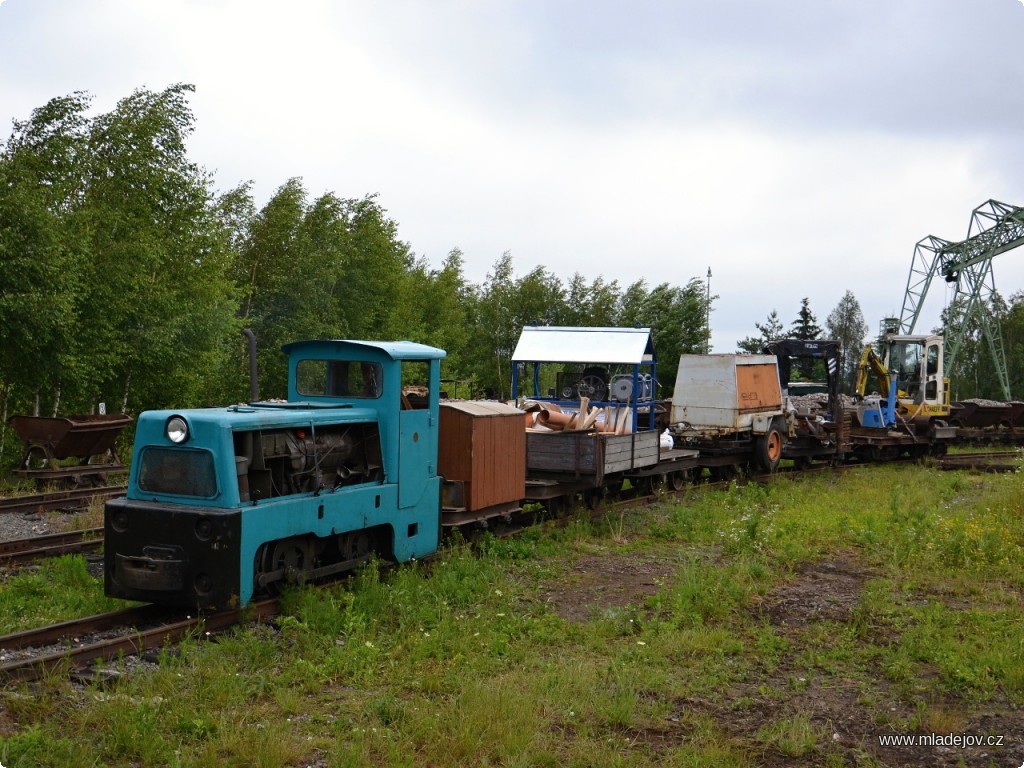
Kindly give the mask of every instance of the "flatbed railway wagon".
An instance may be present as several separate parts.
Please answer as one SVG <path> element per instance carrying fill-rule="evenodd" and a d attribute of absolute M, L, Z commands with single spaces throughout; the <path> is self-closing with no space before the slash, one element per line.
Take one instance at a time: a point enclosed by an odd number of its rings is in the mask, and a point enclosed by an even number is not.
<path fill-rule="evenodd" d="M 605 492 L 616 492 L 627 480 L 640 485 L 651 484 L 691 466 L 685 462 L 697 455 L 692 451 L 673 451 L 661 448 L 658 425 L 666 406 L 657 400 L 657 360 L 650 328 L 585 328 L 549 326 L 524 327 L 513 355 L 513 390 L 522 409 L 538 404 L 542 409 L 554 409 L 575 419 L 575 428 L 552 429 L 540 426 L 526 430 L 527 477 L 526 498 L 557 509 L 568 505 L 578 493 L 589 503 L 596 503 Z"/>

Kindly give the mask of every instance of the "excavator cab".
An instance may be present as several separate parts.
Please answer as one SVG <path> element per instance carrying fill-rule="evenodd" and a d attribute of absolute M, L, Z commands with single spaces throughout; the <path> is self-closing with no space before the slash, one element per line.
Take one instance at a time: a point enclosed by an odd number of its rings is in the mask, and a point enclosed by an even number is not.
<path fill-rule="evenodd" d="M 893 335 L 885 337 L 886 347 L 885 363 L 895 380 L 897 388 L 898 410 L 908 421 L 927 422 L 937 418 L 942 419 L 948 418 L 950 411 L 948 383 L 943 377 L 943 337 L 935 335 L 929 336 L 906 336 Z"/>
<path fill-rule="evenodd" d="M 928 423 L 936 419 L 947 419 L 950 413 L 948 380 L 943 377 L 944 339 L 940 335 L 918 336 L 888 333 L 883 336 L 882 355 L 874 355 L 869 344 L 865 351 L 858 374 L 857 389 L 859 395 L 866 394 L 868 369 L 877 376 L 879 393 L 886 398 L 891 387 L 896 387 L 896 412 L 904 421 L 916 423 Z"/>

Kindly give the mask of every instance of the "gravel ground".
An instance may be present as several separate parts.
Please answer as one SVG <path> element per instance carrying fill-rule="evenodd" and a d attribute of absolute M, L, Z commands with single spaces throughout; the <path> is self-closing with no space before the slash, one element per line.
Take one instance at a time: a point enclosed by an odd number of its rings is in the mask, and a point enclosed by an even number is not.
<path fill-rule="evenodd" d="M 28 538 L 58 531 L 60 528 L 52 526 L 50 516 L 37 513 L 6 513 L 0 515 L 0 541 Z"/>

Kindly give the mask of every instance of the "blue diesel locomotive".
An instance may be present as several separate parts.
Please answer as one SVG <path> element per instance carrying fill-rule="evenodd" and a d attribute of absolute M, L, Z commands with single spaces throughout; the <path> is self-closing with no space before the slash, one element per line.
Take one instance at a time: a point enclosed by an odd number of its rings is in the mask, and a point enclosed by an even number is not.
<path fill-rule="evenodd" d="M 288 398 L 219 408 L 153 411 L 140 415 L 126 497 L 108 501 L 105 510 L 105 591 L 109 596 L 200 609 L 243 607 L 257 594 L 276 591 L 282 583 L 310 580 L 352 568 L 374 553 L 402 562 L 436 551 L 440 535 L 440 480 L 437 469 L 441 349 L 410 342 L 301 341 L 283 347 L 289 358 Z M 424 385 L 408 395 L 409 383 Z"/>

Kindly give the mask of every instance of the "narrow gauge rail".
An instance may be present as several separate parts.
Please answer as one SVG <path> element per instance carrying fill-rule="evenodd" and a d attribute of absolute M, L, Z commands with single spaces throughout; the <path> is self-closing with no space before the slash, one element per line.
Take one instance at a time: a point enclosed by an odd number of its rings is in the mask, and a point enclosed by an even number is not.
<path fill-rule="evenodd" d="M 1014 471 L 1019 468 L 1022 455 L 1019 451 L 992 451 L 988 452 L 950 454 L 935 458 L 935 465 L 941 470 L 949 471 L 960 470 L 969 470 L 985 472 L 1007 472 Z"/>
<path fill-rule="evenodd" d="M 123 495 L 126 491 L 126 486 L 122 485 L 55 491 L 0 499 L 0 514 L 9 513 L 28 513 L 48 511 L 60 509 L 77 509 L 85 507 L 94 499 L 108 499 Z"/>
<path fill-rule="evenodd" d="M 52 557 L 72 553 L 86 553 L 98 551 L 103 545 L 103 529 L 99 527 L 48 534 L 21 539 L 0 541 L 0 565 L 9 565 L 27 562 L 47 557 Z"/>
<path fill-rule="evenodd" d="M 173 644 L 198 631 L 221 632 L 243 621 L 270 619 L 279 614 L 280 606 L 276 598 L 250 603 L 244 610 L 231 610 L 192 616 L 181 611 L 150 604 L 84 618 L 0 637 L 0 679 L 25 682 L 35 680 L 62 669 L 73 671 L 98 660 L 110 661 L 126 655 L 139 655 L 149 650 Z M 701 482 L 676 491 L 668 484 L 625 492 L 621 498 L 607 499 L 599 507 L 588 510 L 592 520 L 607 514 L 660 501 L 681 500 L 691 492 L 728 487 L 737 480 Z M 784 477 L 791 478 L 851 469 L 858 465 L 833 466 L 824 462 L 809 469 L 786 468 L 773 473 L 761 473 L 736 479 L 750 482 L 766 482 Z M 494 534 L 502 537 L 513 537 L 529 527 L 529 522 L 519 525 L 510 520 L 510 525 L 499 525 Z M 6 660 L 16 651 L 27 651 L 21 658 Z M 564 515 L 553 522 L 557 525 L 564 525 L 570 518 Z M 428 561 L 437 555 L 422 558 Z M 27 653 L 34 648 L 39 653 Z"/>
<path fill-rule="evenodd" d="M 148 604 L 0 637 L 0 678 L 10 681 L 31 682 L 62 669 L 76 670 L 96 660 L 112 660 L 125 655 L 137 655 L 149 650 L 173 644 L 196 632 L 220 632 L 245 620 L 262 620 L 278 615 L 280 608 L 279 601 L 273 599 L 252 603 L 244 610 L 229 610 L 206 615 L 191 616 Z M 13 654 L 21 657 L 8 660 Z"/>

